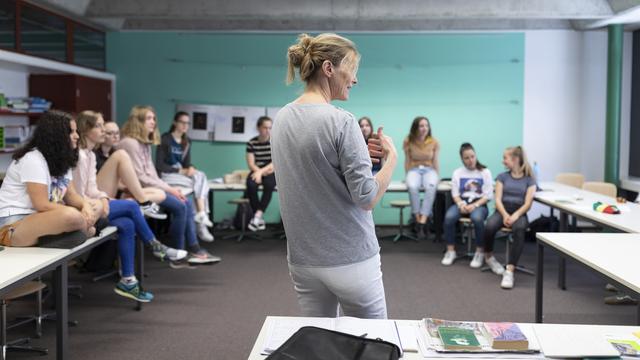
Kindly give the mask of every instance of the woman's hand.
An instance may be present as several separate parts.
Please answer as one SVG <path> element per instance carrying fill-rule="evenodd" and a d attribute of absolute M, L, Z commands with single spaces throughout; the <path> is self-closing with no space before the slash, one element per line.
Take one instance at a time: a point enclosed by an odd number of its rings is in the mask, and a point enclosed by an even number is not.
<path fill-rule="evenodd" d="M 193 166 L 189 166 L 191 167 L 186 168 L 186 174 L 188 177 L 192 177 L 195 174 L 196 170 Z"/>
<path fill-rule="evenodd" d="M 368 148 L 372 163 L 376 164 L 381 162 L 381 158 L 386 160 L 389 156 L 396 156 L 397 152 L 394 144 L 392 138 L 383 134 L 383 127 L 379 127 L 377 133 L 373 135 L 373 137 L 369 139 L 368 144 Z"/>
<path fill-rule="evenodd" d="M 257 184 L 261 184 L 262 182 L 262 175 L 263 177 L 262 171 L 256 171 L 251 174 L 251 179 Z"/>
<path fill-rule="evenodd" d="M 178 188 L 172 187 L 170 189 L 166 191 L 168 193 L 174 196 L 183 202 L 186 202 L 186 198 Z"/>
<path fill-rule="evenodd" d="M 109 204 L 109 199 L 107 198 L 102 198 L 102 209 L 103 207 L 102 213 L 102 217 L 106 217 L 105 218 L 109 216 L 110 209 Z"/>

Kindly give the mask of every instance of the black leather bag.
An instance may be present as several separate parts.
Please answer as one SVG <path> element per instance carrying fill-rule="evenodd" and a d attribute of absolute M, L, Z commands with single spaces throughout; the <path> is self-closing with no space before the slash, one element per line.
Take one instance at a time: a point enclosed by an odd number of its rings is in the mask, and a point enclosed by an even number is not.
<path fill-rule="evenodd" d="M 334 331 L 324 329 L 316 327 L 307 326 L 301 328 L 293 335 L 281 346 L 266 358 L 270 360 L 396 360 L 400 358 L 401 352 L 399 348 L 395 344 L 378 339 L 374 340 Z"/>

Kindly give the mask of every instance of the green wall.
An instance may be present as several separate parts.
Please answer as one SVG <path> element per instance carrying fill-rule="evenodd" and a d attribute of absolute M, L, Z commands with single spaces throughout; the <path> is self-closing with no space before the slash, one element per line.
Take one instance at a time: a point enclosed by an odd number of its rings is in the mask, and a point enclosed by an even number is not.
<path fill-rule="evenodd" d="M 362 55 L 358 76 L 359 84 L 352 89 L 350 101 L 336 104 L 352 112 L 356 117 L 371 116 L 375 126 L 383 125 L 399 148 L 415 115 L 425 115 L 430 118 L 434 133 L 441 143 L 441 177 L 450 177 L 453 170 L 461 165 L 458 154 L 459 145 L 466 140 L 473 143 L 481 160 L 496 174 L 502 170 L 501 157 L 504 147 L 522 143 L 524 63 L 524 33 L 494 33 L 466 34 L 346 34 L 356 43 Z M 161 130 L 167 131 L 177 102 L 232 105 L 281 106 L 294 99 L 302 90 L 300 83 L 290 86 L 285 85 L 287 47 L 296 40 L 296 34 L 218 34 L 158 32 L 152 33 L 133 32 L 108 33 L 107 42 L 107 69 L 117 75 L 117 121 L 122 124 L 134 104 L 150 104 L 156 108 Z M 246 168 L 243 144 L 195 142 L 192 152 L 193 163 L 212 177 L 219 177 L 235 169 Z M 231 216 L 234 210 L 225 201 L 239 194 L 221 194 L 216 197 L 215 215 L 217 220 Z M 398 211 L 379 207 L 374 212 L 377 224 L 397 224 Z M 279 219 L 276 200 L 270 208 L 267 220 L 273 222 Z M 400 181 L 404 176 L 402 154 L 393 178 Z M 383 200 L 383 207 L 394 198 L 406 198 L 404 194 L 389 194 Z"/>

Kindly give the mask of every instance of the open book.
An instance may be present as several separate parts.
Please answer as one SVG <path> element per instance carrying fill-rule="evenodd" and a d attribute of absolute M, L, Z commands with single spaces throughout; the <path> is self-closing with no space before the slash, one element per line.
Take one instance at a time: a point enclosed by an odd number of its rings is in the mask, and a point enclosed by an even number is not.
<path fill-rule="evenodd" d="M 268 326 L 262 353 L 264 355 L 269 354 L 274 351 L 290 338 L 296 331 L 305 326 L 313 326 L 330 330 L 346 333 L 357 336 L 364 336 L 371 339 L 380 339 L 397 345 L 402 351 L 402 347 L 399 336 L 398 329 L 394 320 L 361 319 L 352 317 L 339 317 L 337 318 L 272 318 Z"/>

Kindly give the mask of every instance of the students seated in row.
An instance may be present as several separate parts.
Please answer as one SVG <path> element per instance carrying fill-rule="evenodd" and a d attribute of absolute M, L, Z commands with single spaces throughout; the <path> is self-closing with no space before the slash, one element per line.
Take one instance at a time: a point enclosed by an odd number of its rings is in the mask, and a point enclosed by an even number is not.
<path fill-rule="evenodd" d="M 165 197 L 164 192 L 151 188 L 143 188 L 140 184 L 134 169 L 130 158 L 126 152 L 122 150 L 116 151 L 113 147 L 113 141 L 119 141 L 119 131 L 116 123 L 112 122 L 108 125 L 110 134 L 108 138 L 105 135 L 105 142 L 109 143 L 106 147 L 98 146 L 94 149 L 94 154 L 96 158 L 95 166 L 97 171 L 96 181 L 97 187 L 103 191 L 111 198 L 117 198 L 121 190 L 126 190 L 128 196 L 136 200 L 140 206 L 145 216 L 157 219 L 166 219 L 166 214 L 160 213 L 158 203 L 164 201 Z M 119 189 L 121 185 L 125 185 L 123 189 Z"/>
<path fill-rule="evenodd" d="M 271 156 L 271 137 L 272 119 L 266 116 L 261 116 L 257 122 L 257 127 L 259 135 L 253 138 L 247 143 L 246 152 L 246 160 L 251 173 L 248 175 L 246 184 L 247 188 L 247 193 L 254 216 L 248 224 L 248 228 L 253 231 L 262 230 L 266 230 L 266 224 L 263 218 L 265 212 L 271 200 L 273 192 L 276 186 L 276 181 Z M 258 198 L 258 191 L 259 185 L 262 185 L 262 197 Z"/>
<path fill-rule="evenodd" d="M 209 219 L 207 215 L 210 211 L 208 203 L 208 197 L 209 187 L 206 174 L 192 166 L 191 159 L 191 141 L 187 135 L 189 127 L 190 121 L 189 115 L 185 112 L 179 112 L 174 115 L 173 122 L 169 131 L 162 135 L 160 144 L 156 150 L 156 169 L 161 175 L 162 180 L 170 185 L 185 188 L 192 189 L 193 191 L 196 208 L 196 214 L 194 219 L 197 224 L 197 234 L 199 238 L 205 241 L 210 242 L 214 240 L 213 236 L 209 231 L 207 227 L 212 227 L 213 223 Z"/>
<path fill-rule="evenodd" d="M 358 123 L 359 125 L 366 143 L 368 143 L 370 138 L 372 138 L 374 134 L 374 128 L 372 122 L 370 118 L 366 116 L 359 118 Z M 374 176 L 381 168 L 383 162 L 377 162 L 379 163 L 374 163 L 372 167 L 372 172 Z"/>
<path fill-rule="evenodd" d="M 488 218 L 485 228 L 484 240 L 485 248 L 485 260 L 493 272 L 502 276 L 501 287 L 505 289 L 511 289 L 514 285 L 514 271 L 524 247 L 525 233 L 528 226 L 527 213 L 531 206 L 536 188 L 536 184 L 531 167 L 521 146 L 507 148 L 503 153 L 503 164 L 509 170 L 497 176 L 495 190 L 495 201 L 496 211 Z M 493 256 L 493 247 L 496 233 L 503 227 L 512 229 L 513 242 L 510 252 L 510 257 L 507 261 L 506 270 Z"/>
<path fill-rule="evenodd" d="M 119 148 L 125 150 L 130 156 L 138 179 L 143 186 L 156 188 L 165 192 L 166 199 L 159 205 L 165 210 L 171 214 L 171 222 L 169 232 L 177 250 L 188 248 L 189 254 L 186 262 L 182 261 L 171 261 L 171 267 L 186 267 L 190 264 L 218 263 L 220 258 L 211 254 L 206 250 L 200 247 L 196 234 L 193 205 L 191 201 L 182 194 L 178 188 L 171 186 L 159 178 L 151 155 L 151 145 L 160 143 L 160 137 L 157 127 L 155 111 L 149 106 L 134 106 L 131 110 L 129 117 L 122 129 L 123 138 L 118 145 Z"/>
<path fill-rule="evenodd" d="M 134 266 L 136 247 L 136 236 L 152 250 L 154 256 L 162 260 L 167 259 L 174 262 L 183 259 L 188 255 L 186 251 L 169 248 L 158 241 L 146 222 L 138 204 L 131 200 L 115 200 L 100 189 L 96 181 L 96 160 L 94 150 L 105 140 L 104 120 L 100 113 L 89 111 L 83 111 L 77 116 L 76 120 L 80 137 L 79 142 L 79 155 L 77 165 L 73 171 L 73 182 L 79 194 L 89 200 L 100 204 L 102 209 L 100 216 L 108 219 L 110 225 L 116 226 L 118 230 L 118 250 L 120 258 L 121 272 L 121 278 L 114 290 L 119 295 L 141 302 L 150 302 L 154 295 L 141 289 L 135 275 Z M 111 156 L 106 163 L 110 163 L 115 157 Z"/>
<path fill-rule="evenodd" d="M 487 204 L 493 196 L 493 180 L 490 170 L 477 159 L 473 146 L 469 143 L 463 143 L 460 149 L 460 156 L 464 166 L 457 169 L 453 172 L 451 183 L 451 193 L 454 203 L 446 212 L 444 223 L 444 234 L 447 245 L 447 249 L 441 263 L 446 266 L 451 265 L 457 257 L 455 249 L 455 231 L 457 222 L 462 216 L 470 218 L 473 224 L 475 234 L 476 250 L 470 265 L 473 268 L 481 268 L 484 258 L 484 223 L 488 213 Z"/>
<path fill-rule="evenodd" d="M 37 127 L 28 143 L 14 153 L 0 190 L 0 244 L 6 246 L 16 246 L 21 247 L 37 245 L 39 237 L 46 235 L 52 235 L 81 230 L 88 236 L 94 236 L 97 215 L 100 210 L 77 194 L 72 183 L 72 168 L 76 166 L 78 159 L 77 143 L 78 137 L 76 123 L 69 114 L 53 110 L 44 113 L 39 119 Z"/>
<path fill-rule="evenodd" d="M 436 196 L 437 186 L 439 179 L 439 163 L 438 158 L 440 145 L 436 138 L 432 136 L 432 131 L 429 120 L 423 116 L 419 116 L 414 119 L 411 128 L 410 133 L 404 141 L 403 146 L 405 157 L 406 184 L 408 188 L 412 212 L 416 223 L 416 232 L 419 238 L 426 238 L 428 230 L 427 225 L 428 218 L 432 213 L 433 204 Z M 420 191 L 423 188 L 425 192 L 424 199 L 420 201 Z"/>

